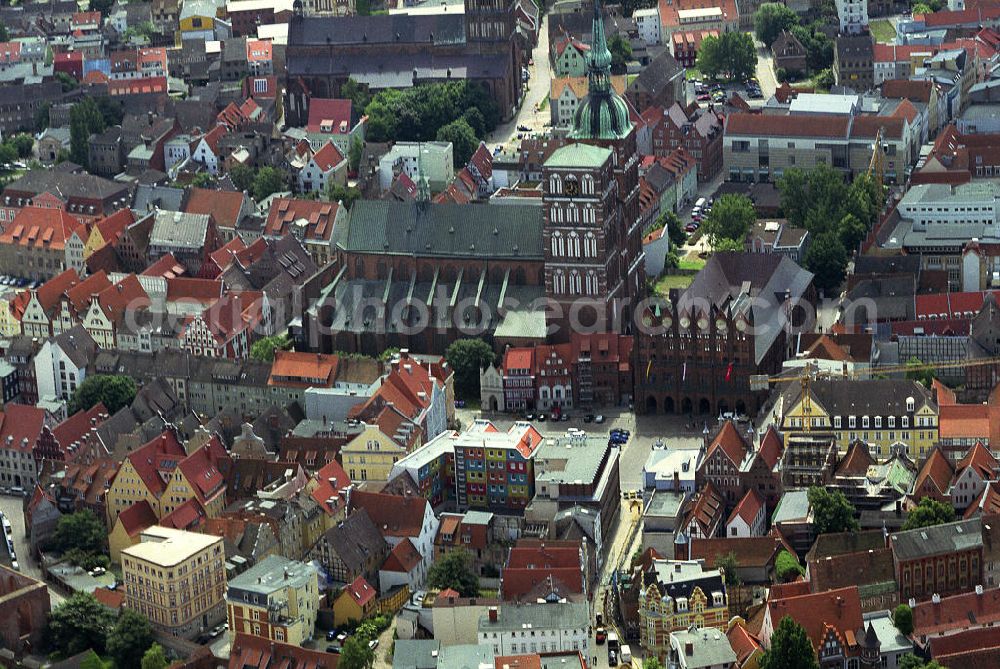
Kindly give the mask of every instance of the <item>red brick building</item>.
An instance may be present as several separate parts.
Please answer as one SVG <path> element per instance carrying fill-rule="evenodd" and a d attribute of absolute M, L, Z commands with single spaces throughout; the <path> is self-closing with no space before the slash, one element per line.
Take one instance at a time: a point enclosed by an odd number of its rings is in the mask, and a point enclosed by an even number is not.
<path fill-rule="evenodd" d="M 668 108 L 652 106 L 642 112 L 643 121 L 651 128 L 653 156 L 666 157 L 679 147 L 683 147 L 698 163 L 698 182 L 711 181 L 723 167 L 723 117 L 713 111 L 701 109 L 696 103 L 684 108 L 678 103 Z"/>
<path fill-rule="evenodd" d="M 891 534 L 890 542 L 901 600 L 915 599 L 919 601 L 971 591 L 977 586 L 984 583 L 982 520 L 978 518 Z"/>
<path fill-rule="evenodd" d="M 671 36 L 674 57 L 680 64 L 686 68 L 690 68 L 694 67 L 697 59 L 697 55 L 702 41 L 707 37 L 718 37 L 719 33 L 718 30 L 703 30 L 701 31 L 674 32 Z"/>
<path fill-rule="evenodd" d="M 50 609 L 49 591 L 44 583 L 0 565 L 0 611 L 4 612 L 0 617 L 0 646 L 13 650 L 17 654 L 32 652 L 40 648 Z"/>

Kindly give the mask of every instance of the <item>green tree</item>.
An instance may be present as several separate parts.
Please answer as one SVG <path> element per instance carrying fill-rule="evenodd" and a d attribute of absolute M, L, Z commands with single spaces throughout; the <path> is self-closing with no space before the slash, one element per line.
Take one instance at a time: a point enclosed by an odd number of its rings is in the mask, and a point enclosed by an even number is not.
<path fill-rule="evenodd" d="M 72 76 L 64 72 L 56 72 L 54 77 L 61 85 L 63 93 L 77 89 L 80 83 Z"/>
<path fill-rule="evenodd" d="M 642 665 L 642 669 L 663 669 L 663 665 L 660 663 L 659 659 L 655 656 L 650 656 L 644 660 Z"/>
<path fill-rule="evenodd" d="M 823 23 L 818 21 L 808 26 L 794 25 L 788 31 L 801 42 L 806 51 L 806 60 L 807 68 L 811 71 L 816 72 L 832 67 L 833 61 L 834 42 L 822 31 Z"/>
<path fill-rule="evenodd" d="M 933 11 L 929 5 L 921 2 L 913 5 L 911 9 L 913 15 L 928 14 L 933 13 Z"/>
<path fill-rule="evenodd" d="M 351 636 L 345 641 L 339 657 L 338 669 L 371 669 L 374 663 L 375 658 L 374 651 L 368 646 L 366 641 L 356 636 Z"/>
<path fill-rule="evenodd" d="M 781 619 L 772 635 L 770 648 L 760 657 L 760 669 L 818 669 L 819 667 L 812 644 L 804 628 L 790 616 L 786 616 Z"/>
<path fill-rule="evenodd" d="M 252 190 L 254 199 L 260 202 L 274 193 L 288 191 L 288 182 L 287 175 L 282 171 L 276 168 L 267 166 L 260 169 L 254 178 Z"/>
<path fill-rule="evenodd" d="M 702 231 L 708 235 L 709 243 L 714 247 L 720 239 L 727 239 L 739 241 L 741 245 L 756 220 L 756 211 L 752 202 L 747 196 L 736 194 L 725 194 L 717 200 L 702 224 Z"/>
<path fill-rule="evenodd" d="M 473 130 L 477 137 L 483 137 L 487 131 L 486 119 L 481 111 L 474 106 L 464 111 L 460 119 L 464 119 Z"/>
<path fill-rule="evenodd" d="M 141 669 L 166 669 L 169 665 L 163 647 L 157 643 L 153 643 L 145 653 L 142 658 L 141 663 Z"/>
<path fill-rule="evenodd" d="M 19 158 L 26 158 L 31 156 L 34 143 L 34 139 L 31 135 L 24 133 L 20 133 L 9 139 L 8 142 L 15 150 Z"/>
<path fill-rule="evenodd" d="M 782 32 L 790 29 L 799 23 L 798 15 L 794 11 L 782 4 L 774 2 L 767 2 L 760 5 L 753 17 L 755 34 L 762 43 L 769 47 Z"/>
<path fill-rule="evenodd" d="M 108 410 L 109 414 L 114 414 L 120 409 L 130 404 L 134 398 L 137 391 L 137 385 L 130 375 L 95 375 L 86 377 L 73 393 L 69 402 L 69 415 L 81 410 L 88 410 L 101 401 Z"/>
<path fill-rule="evenodd" d="M 251 166 L 237 163 L 227 173 L 235 188 L 248 193 L 252 193 L 256 174 L 255 170 Z"/>
<path fill-rule="evenodd" d="M 0 22 L 0 42 L 6 42 L 10 41 L 10 37 L 8 29 L 4 23 Z"/>
<path fill-rule="evenodd" d="M 647 235 L 656 230 L 666 227 L 671 247 L 677 247 L 682 246 L 686 242 L 687 236 L 683 229 L 682 223 L 676 213 L 669 211 L 661 214 L 650 227 L 651 229 L 645 232 Z"/>
<path fill-rule="evenodd" d="M 9 168 L 5 167 L 5 169 L 12 169 L 14 161 L 18 158 L 16 149 L 11 144 L 0 144 L 0 166 L 10 166 Z"/>
<path fill-rule="evenodd" d="M 368 140 L 378 142 L 391 141 L 430 141 L 436 138 L 438 130 L 463 116 L 468 109 L 476 108 L 483 117 L 483 134 L 495 128 L 500 119 L 500 112 L 495 101 L 482 84 L 466 81 L 452 81 L 443 83 L 423 84 L 404 90 L 384 90 L 375 95 L 364 111 L 369 119 L 366 134 Z"/>
<path fill-rule="evenodd" d="M 255 360 L 266 362 L 273 362 L 275 355 L 275 351 L 282 350 L 290 350 L 292 343 L 291 339 L 285 334 L 281 334 L 259 338 L 251 347 L 250 357 Z"/>
<path fill-rule="evenodd" d="M 909 636 L 913 631 L 913 615 L 912 610 L 906 603 L 901 603 L 893 611 L 892 619 L 895 626 L 903 636 Z"/>
<path fill-rule="evenodd" d="M 723 569 L 727 586 L 738 586 L 741 582 L 737 572 L 739 565 L 735 552 L 731 552 L 718 556 L 714 567 Z"/>
<path fill-rule="evenodd" d="M 50 540 L 52 547 L 59 551 L 64 552 L 73 549 L 77 549 L 86 553 L 100 553 L 105 550 L 107 533 L 104 523 L 89 509 L 85 509 L 69 514 L 61 515 L 57 522 L 55 530 Z"/>
<path fill-rule="evenodd" d="M 835 78 L 831 68 L 827 67 L 818 72 L 814 78 L 814 83 L 817 89 L 829 91 L 828 90 L 835 85 Z"/>
<path fill-rule="evenodd" d="M 36 112 L 34 120 L 34 129 L 36 133 L 44 132 L 49 126 L 49 110 L 52 103 L 46 102 L 40 106 Z"/>
<path fill-rule="evenodd" d="M 932 369 L 915 369 L 906 373 L 906 378 L 912 380 L 918 381 L 926 388 L 930 388 L 934 380 L 934 375 Z M 907 367 L 919 367 L 925 365 L 918 357 L 912 356 L 906 362 Z"/>
<path fill-rule="evenodd" d="M 779 581 L 784 583 L 793 581 L 804 573 L 804 572 L 797 558 L 786 550 L 782 550 L 778 555 L 775 561 L 775 573 Z"/>
<path fill-rule="evenodd" d="M 333 202 L 341 202 L 349 211 L 353 205 L 361 196 L 360 190 L 355 187 L 347 187 L 331 182 L 327 185 L 326 200 Z"/>
<path fill-rule="evenodd" d="M 105 641 L 107 633 L 114 624 L 115 618 L 113 613 L 101 604 L 89 593 L 79 592 L 74 594 L 50 612 L 48 619 L 47 638 L 50 646 L 66 656 L 74 655 L 91 648 L 100 655 L 105 652 Z"/>
<path fill-rule="evenodd" d="M 114 625 L 108 632 L 106 642 L 107 652 L 115 661 L 117 667 L 135 667 L 141 665 L 144 656 L 153 643 L 153 635 L 151 626 L 147 618 L 132 609 L 122 608 Z"/>
<path fill-rule="evenodd" d="M 720 43 L 725 69 L 730 79 L 738 81 L 745 81 L 751 78 L 755 73 L 758 59 L 755 45 L 749 33 L 732 31 L 724 33 L 720 38 Z"/>
<path fill-rule="evenodd" d="M 719 238 L 713 246 L 712 250 L 719 253 L 726 252 L 741 252 L 745 251 L 744 243 L 735 239 Z"/>
<path fill-rule="evenodd" d="M 124 117 L 124 106 L 121 100 L 107 96 L 101 96 L 94 98 L 95 104 L 103 117 L 105 126 L 108 127 L 122 124 Z"/>
<path fill-rule="evenodd" d="M 84 167 L 88 166 L 89 160 L 89 139 L 92 134 L 103 132 L 106 127 L 104 118 L 93 98 L 87 97 L 72 106 L 70 113 L 70 160 Z"/>
<path fill-rule="evenodd" d="M 611 68 L 613 74 L 625 74 L 627 70 L 627 63 L 632 59 L 632 50 L 630 42 L 620 33 L 613 36 L 608 42 L 608 48 L 612 56 L 612 61 Z"/>
<path fill-rule="evenodd" d="M 88 650 L 81 660 L 79 665 L 80 669 L 114 669 L 112 661 L 105 662 L 92 650 Z"/>
<path fill-rule="evenodd" d="M 492 364 L 494 360 L 494 354 L 492 349 L 483 339 L 473 338 L 464 338 L 452 342 L 446 350 L 445 356 L 454 373 L 456 394 L 463 399 L 479 399 L 479 378 L 480 370 Z"/>
<path fill-rule="evenodd" d="M 830 490 L 820 487 L 811 487 L 808 491 L 808 501 L 813 513 L 813 524 L 816 535 L 820 534 L 859 531 L 859 524 L 855 516 L 855 508 L 839 490 Z"/>
<path fill-rule="evenodd" d="M 352 107 L 359 113 L 363 112 L 371 100 L 371 98 L 366 85 L 362 84 L 350 77 L 341 87 L 340 92 L 340 98 L 350 99 L 352 103 Z"/>
<path fill-rule="evenodd" d="M 474 131 L 464 118 L 460 118 L 441 127 L 436 134 L 436 141 L 451 142 L 453 151 L 453 163 L 455 167 L 464 166 L 478 146 L 479 142 Z"/>
<path fill-rule="evenodd" d="M 200 188 L 211 188 L 214 184 L 215 180 L 213 176 L 207 172 L 200 172 L 195 175 L 191 181 L 192 186 Z"/>
<path fill-rule="evenodd" d="M 90 0 L 89 6 L 90 11 L 100 11 L 103 16 L 106 16 L 108 12 L 114 4 L 114 0 Z"/>
<path fill-rule="evenodd" d="M 351 139 L 348 154 L 348 166 L 350 171 L 356 173 L 360 165 L 364 147 L 362 140 L 356 136 Z"/>
<path fill-rule="evenodd" d="M 722 74 L 725 68 L 720 39 L 715 36 L 707 36 L 701 42 L 697 53 L 696 64 L 696 68 L 709 78 L 716 79 Z"/>
<path fill-rule="evenodd" d="M 807 250 L 804 260 L 805 267 L 815 275 L 814 283 L 818 288 L 828 291 L 834 290 L 841 285 L 846 275 L 846 268 L 848 261 L 848 255 L 840 239 L 834 231 L 828 231 L 821 234 L 815 238 Z"/>
<path fill-rule="evenodd" d="M 464 597 L 473 597 L 479 594 L 479 580 L 472 567 L 471 556 L 467 551 L 460 549 L 448 552 L 445 556 L 435 561 L 428 572 L 428 583 L 432 588 L 442 589 L 451 588 L 457 591 Z"/>
<path fill-rule="evenodd" d="M 930 498 L 925 497 L 920 500 L 918 505 L 909 512 L 902 528 L 904 530 L 910 530 L 937 525 L 954 521 L 955 515 L 953 507 Z"/>
<path fill-rule="evenodd" d="M 868 229 L 860 219 L 853 214 L 849 213 L 841 217 L 838 229 L 838 236 L 844 249 L 856 249 L 863 242 L 868 231 Z"/>

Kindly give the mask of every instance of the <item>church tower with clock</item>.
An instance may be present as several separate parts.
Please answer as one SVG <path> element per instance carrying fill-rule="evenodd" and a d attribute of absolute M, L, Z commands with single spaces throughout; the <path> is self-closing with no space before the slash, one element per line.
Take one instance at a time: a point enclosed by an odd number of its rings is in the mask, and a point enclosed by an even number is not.
<path fill-rule="evenodd" d="M 632 310 L 645 296 L 645 281 L 639 206 L 639 161 L 634 126 L 630 118 L 628 105 L 611 87 L 611 56 L 606 40 L 600 0 L 594 0 L 593 39 L 588 58 L 588 95 L 579 105 L 567 143 L 553 153 L 543 166 L 543 205 L 545 216 L 546 290 L 548 298 L 562 307 L 561 324 L 577 322 L 603 332 L 629 333 L 632 329 Z M 565 341 L 570 333 L 562 332 L 555 338 Z"/>

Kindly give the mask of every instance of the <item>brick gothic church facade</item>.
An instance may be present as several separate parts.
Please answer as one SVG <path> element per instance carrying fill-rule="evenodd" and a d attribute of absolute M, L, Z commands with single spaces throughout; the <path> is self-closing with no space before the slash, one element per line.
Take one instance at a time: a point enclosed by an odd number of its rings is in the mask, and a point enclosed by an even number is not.
<path fill-rule="evenodd" d="M 602 332 L 632 333 L 633 308 L 646 294 L 639 203 L 639 159 L 634 125 L 631 121 L 628 105 L 611 87 L 611 55 L 606 42 L 600 0 L 594 0 L 593 44 L 588 57 L 588 95 L 578 108 L 568 143 L 553 153 L 543 166 L 544 251 L 546 264 L 545 279 L 547 297 L 560 307 L 559 328 L 551 338 L 562 343 L 569 340 L 574 321 Z"/>

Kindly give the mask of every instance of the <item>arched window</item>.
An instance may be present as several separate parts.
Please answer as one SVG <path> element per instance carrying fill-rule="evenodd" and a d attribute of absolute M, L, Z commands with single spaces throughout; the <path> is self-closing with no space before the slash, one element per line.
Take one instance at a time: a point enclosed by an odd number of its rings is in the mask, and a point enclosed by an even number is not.
<path fill-rule="evenodd" d="M 559 254 L 558 246 L 562 239 L 561 233 L 557 232 L 552 234 L 550 242 L 551 246 L 551 254 L 554 256 L 558 256 Z"/>
<path fill-rule="evenodd" d="M 594 193 L 594 180 L 592 176 L 588 174 L 584 174 L 582 181 L 582 190 L 583 194 L 589 195 Z"/>
<path fill-rule="evenodd" d="M 560 177 L 556 174 L 552 174 L 550 177 L 550 181 L 549 185 L 551 193 L 556 194 L 560 194 L 562 191 L 562 185 Z"/>
<path fill-rule="evenodd" d="M 597 249 L 596 238 L 594 234 L 590 232 L 585 234 L 584 243 L 584 254 L 588 257 L 597 257 Z"/>
<path fill-rule="evenodd" d="M 580 240 L 579 236 L 575 231 L 568 234 L 568 254 L 575 257 L 580 257 Z"/>

